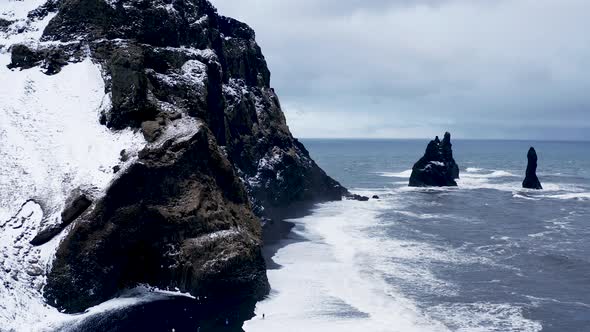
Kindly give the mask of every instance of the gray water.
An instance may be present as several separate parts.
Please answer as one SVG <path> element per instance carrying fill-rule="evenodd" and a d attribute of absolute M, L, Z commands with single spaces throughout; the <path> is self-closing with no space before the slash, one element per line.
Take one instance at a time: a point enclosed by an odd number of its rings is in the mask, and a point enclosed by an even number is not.
<path fill-rule="evenodd" d="M 436 249 L 434 253 L 449 256 L 443 259 L 428 257 L 408 260 L 392 252 L 389 263 L 398 270 L 410 271 L 406 273 L 373 272 L 383 274 L 383 278 L 415 303 L 425 315 L 440 322 L 450 330 L 513 331 L 521 330 L 564 331 L 590 331 L 590 153 L 590 142 L 547 142 L 454 140 L 454 156 L 461 169 L 459 188 L 443 189 L 408 189 L 407 183 L 411 167 L 423 154 L 427 140 L 303 140 L 313 157 L 326 172 L 348 187 L 363 193 L 379 193 L 384 204 L 392 204 L 379 212 L 380 222 L 358 230 L 368 237 L 393 239 Z M 540 192 L 520 189 L 526 166 L 526 152 L 532 144 L 539 154 L 538 175 L 545 189 Z M 515 312 L 528 323 L 514 323 Z"/>

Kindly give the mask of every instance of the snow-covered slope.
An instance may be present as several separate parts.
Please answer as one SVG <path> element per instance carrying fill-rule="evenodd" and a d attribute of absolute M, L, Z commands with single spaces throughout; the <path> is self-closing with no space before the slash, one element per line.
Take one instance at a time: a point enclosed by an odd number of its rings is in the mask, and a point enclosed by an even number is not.
<path fill-rule="evenodd" d="M 6 43 L 0 51 L 0 284 L 0 330 L 29 330 L 34 323 L 57 311 L 43 303 L 41 291 L 55 248 L 59 242 L 58 238 L 41 247 L 33 248 L 29 243 L 42 228 L 58 222 L 66 198 L 74 188 L 83 188 L 95 195 L 100 195 L 114 175 L 113 166 L 120 164 L 120 150 L 137 151 L 146 143 L 140 133 L 129 130 L 114 132 L 99 124 L 99 113 L 102 107 L 109 102 L 99 66 L 87 58 L 83 61 L 66 67 L 59 75 L 47 76 L 38 68 L 21 71 L 6 68 L 10 61 L 9 47 L 14 42 L 36 44 L 46 23 L 52 15 L 39 22 L 32 22 L 26 18 L 27 13 L 40 5 L 45 1 L 23 1 L 1 0 L 0 5 L 0 17 L 14 22 L 2 36 L 0 43 Z"/>

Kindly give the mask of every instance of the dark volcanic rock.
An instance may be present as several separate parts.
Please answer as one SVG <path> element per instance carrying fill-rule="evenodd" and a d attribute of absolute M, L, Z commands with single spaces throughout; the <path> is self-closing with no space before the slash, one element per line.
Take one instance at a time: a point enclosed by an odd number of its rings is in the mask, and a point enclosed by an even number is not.
<path fill-rule="evenodd" d="M 269 291 L 261 249 L 262 243 L 260 218 L 275 219 L 284 211 L 322 201 L 339 200 L 349 192 L 324 172 L 312 159 L 305 147 L 290 133 L 277 96 L 270 86 L 270 74 L 253 30 L 243 23 L 219 15 L 207 0 L 114 0 L 62 0 L 56 15 L 44 31 L 43 40 L 69 42 L 52 47 L 70 61 L 80 61 L 88 56 L 102 67 L 105 89 L 111 101 L 103 106 L 100 122 L 113 130 L 126 128 L 141 129 L 147 141 L 156 142 L 139 153 L 136 161 L 122 151 L 121 160 L 130 164 L 116 169 L 118 177 L 91 211 L 84 214 L 61 243 L 47 280 L 45 295 L 49 303 L 69 312 L 78 312 L 115 296 L 121 290 L 143 283 L 164 288 L 177 288 L 210 301 L 203 305 L 222 306 L 226 303 L 253 302 Z M 16 59 L 14 66 L 22 68 L 47 63 L 47 51 L 31 50 L 33 62 Z M 182 136 L 189 132 L 198 128 L 198 133 Z M 15 53 L 27 55 L 25 48 Z"/>
<path fill-rule="evenodd" d="M 60 224 L 56 225 L 52 225 L 40 231 L 30 242 L 31 245 L 35 246 L 39 246 L 44 244 L 50 241 L 56 236 L 63 231 L 64 227 Z"/>
<path fill-rule="evenodd" d="M 78 190 L 75 190 L 66 202 L 66 205 L 61 215 L 62 223 L 69 224 L 84 213 L 87 209 L 91 206 L 92 202 L 85 194 Z"/>
<path fill-rule="evenodd" d="M 106 125 L 111 128 L 120 129 L 127 127 L 137 127 L 144 121 L 154 119 L 157 112 L 154 104 L 148 100 L 148 78 L 145 72 L 145 66 L 144 51 L 142 47 L 135 45 L 126 45 L 115 49 L 108 60 L 106 65 L 111 78 L 110 83 L 112 104 L 112 108 L 108 114 L 106 120 Z"/>
<path fill-rule="evenodd" d="M 414 187 L 439 186 L 458 186 L 455 180 L 459 178 L 459 168 L 453 157 L 451 140 L 451 136 L 449 132 L 445 133 L 442 143 L 439 139 L 438 136 L 428 144 L 425 154 L 413 167 L 411 176 L 409 182 L 409 186 Z"/>
<path fill-rule="evenodd" d="M 144 121 L 141 126 L 144 137 L 148 142 L 154 142 L 161 134 L 161 126 L 159 122 L 155 121 Z"/>
<path fill-rule="evenodd" d="M 25 45 L 20 44 L 12 46 L 11 51 L 11 63 L 7 66 L 10 68 L 15 68 L 19 67 L 23 69 L 28 69 L 37 66 L 42 59 L 42 56 Z"/>
<path fill-rule="evenodd" d="M 261 298 L 269 289 L 260 248 L 260 223 L 251 211 L 246 193 L 228 161 L 222 154 L 208 130 L 203 129 L 188 141 L 177 142 L 142 153 L 141 159 L 122 175 L 108 190 L 104 199 L 98 202 L 94 210 L 73 228 L 60 247 L 47 280 L 45 295 L 50 303 L 68 312 L 78 312 L 115 296 L 120 289 L 143 283 L 164 288 L 176 288 L 218 303 Z"/>
<path fill-rule="evenodd" d="M 369 201 L 369 197 L 364 196 L 356 194 L 350 194 L 345 196 L 346 198 L 346 199 L 359 201 L 366 202 L 364 201 Z"/>
<path fill-rule="evenodd" d="M 532 189 L 536 189 L 538 190 L 543 189 L 541 184 L 536 174 L 538 157 L 535 150 L 532 146 L 527 153 L 527 157 L 528 161 L 526 171 L 526 176 L 523 182 L 523 188 Z"/>
<path fill-rule="evenodd" d="M 50 13 L 56 12 L 58 9 L 59 5 L 62 0 L 47 0 L 44 4 L 28 13 L 27 17 L 31 20 L 39 20 L 43 19 Z"/>
<path fill-rule="evenodd" d="M 60 233 L 68 226 L 79 217 L 91 206 L 92 202 L 85 194 L 78 189 L 74 191 L 66 201 L 65 207 L 61 214 L 61 223 L 47 227 L 37 234 L 30 243 L 35 246 L 43 245 L 51 240 Z"/>
<path fill-rule="evenodd" d="M 44 73 L 48 75 L 53 75 L 59 73 L 63 67 L 69 63 L 70 58 L 80 57 L 82 53 L 80 45 L 50 46 L 45 48 L 33 49 L 28 46 L 20 44 L 18 44 L 11 47 L 11 62 L 7 67 L 12 69 L 13 68 L 27 69 L 39 66 L 45 70 Z"/>
<path fill-rule="evenodd" d="M 5 19 L 0 18 L 0 31 L 3 31 L 7 29 L 13 22 Z"/>

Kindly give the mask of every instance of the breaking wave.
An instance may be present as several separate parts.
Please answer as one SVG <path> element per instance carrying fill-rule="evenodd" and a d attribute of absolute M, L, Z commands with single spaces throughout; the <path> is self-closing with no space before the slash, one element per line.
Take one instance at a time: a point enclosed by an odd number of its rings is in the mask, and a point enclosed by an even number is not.
<path fill-rule="evenodd" d="M 346 201 L 322 204 L 311 216 L 295 220 L 295 233 L 307 240 L 289 245 L 279 250 L 272 260 L 283 267 L 268 273 L 273 290 L 269 298 L 257 305 L 255 318 L 245 323 L 244 330 L 253 332 L 260 331 L 405 331 L 541 331 L 541 324 L 523 317 L 522 307 L 507 303 L 494 304 L 482 303 L 445 303 L 434 306 L 424 306 L 416 294 L 435 294 L 439 296 L 456 296 L 458 289 L 452 281 L 442 279 L 433 272 L 432 267 L 437 265 L 458 266 L 473 264 L 495 264 L 476 254 L 470 254 L 459 248 L 436 245 L 421 241 L 392 237 L 386 230 L 398 221 L 391 214 L 392 207 L 398 206 L 399 194 L 393 194 L 384 199 L 365 202 Z M 436 220 L 437 215 L 420 215 L 407 211 L 393 209 L 397 214 Z"/>
<path fill-rule="evenodd" d="M 376 173 L 379 175 L 384 177 L 403 178 L 410 178 L 412 171 L 411 169 L 400 172 L 382 172 Z"/>

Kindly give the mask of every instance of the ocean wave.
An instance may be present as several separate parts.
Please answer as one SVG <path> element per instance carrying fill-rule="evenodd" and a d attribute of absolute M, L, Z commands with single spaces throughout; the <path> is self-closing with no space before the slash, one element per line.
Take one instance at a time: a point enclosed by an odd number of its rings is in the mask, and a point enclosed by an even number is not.
<path fill-rule="evenodd" d="M 411 169 L 400 172 L 378 172 L 377 174 L 383 177 L 406 178 L 408 178 L 409 179 L 412 173 L 412 171 Z"/>
<path fill-rule="evenodd" d="M 413 218 L 420 219 L 438 219 L 445 218 L 445 216 L 440 214 L 417 213 L 402 210 L 396 210 L 395 213 L 399 214 Z"/>
<path fill-rule="evenodd" d="M 542 325 L 538 322 L 525 318 L 521 307 L 506 303 L 499 303 L 477 302 L 468 304 L 460 303 L 455 303 L 443 304 L 432 307 L 427 311 L 433 316 L 445 322 L 453 331 L 462 332 L 490 332 L 494 331 L 503 332 L 507 331 L 516 332 L 536 332 L 542 330 Z"/>
<path fill-rule="evenodd" d="M 444 193 L 445 192 L 449 192 L 456 191 L 460 189 L 459 187 L 418 187 L 402 186 L 404 187 L 399 187 L 394 190 L 399 193 L 410 192 L 425 192 L 423 193 L 434 192 L 432 193 L 440 192 Z"/>
<path fill-rule="evenodd" d="M 541 199 L 539 198 L 538 198 L 530 196 L 523 192 L 515 192 L 517 193 L 513 193 L 513 198 L 519 198 L 529 200 L 534 200 L 536 201 Z"/>
<path fill-rule="evenodd" d="M 372 197 L 373 195 L 377 195 L 380 197 L 390 195 L 394 193 L 395 191 L 390 188 L 366 188 L 356 187 L 358 188 L 353 188 L 349 190 L 354 194 L 362 195 L 363 196 Z"/>
<path fill-rule="evenodd" d="M 507 171 L 501 170 L 495 170 L 490 173 L 484 174 L 475 174 L 469 173 L 465 174 L 465 173 L 460 177 L 473 178 L 491 178 L 512 177 L 516 177 L 518 176 L 514 174 Z"/>
<path fill-rule="evenodd" d="M 195 299 L 190 294 L 184 293 L 177 290 L 172 291 L 159 289 L 155 287 L 145 285 L 141 285 L 124 292 L 118 297 L 102 303 L 90 308 L 81 314 L 65 314 L 55 311 L 47 313 L 43 322 L 31 329 L 34 331 L 53 331 L 57 330 L 64 331 L 76 331 L 83 325 L 86 320 L 117 311 L 143 304 L 171 298 L 184 297 Z"/>
<path fill-rule="evenodd" d="M 490 173 L 484 174 L 478 174 L 484 169 L 478 168 L 467 168 L 466 172 L 462 173 L 462 177 L 475 178 L 489 178 L 512 177 L 517 177 L 517 175 L 504 170 L 495 170 Z M 400 172 L 381 172 L 375 173 L 384 177 L 404 178 L 408 178 L 412 175 L 412 170 L 411 169 Z"/>
<path fill-rule="evenodd" d="M 590 192 L 575 192 L 573 193 L 556 194 L 552 195 L 542 195 L 542 197 L 555 199 L 568 200 L 576 200 L 585 201 L 590 200 Z"/>
<path fill-rule="evenodd" d="M 386 240 L 374 234 L 369 235 L 364 231 L 380 223 L 380 216 L 388 207 L 379 203 L 365 204 L 352 201 L 324 203 L 310 216 L 295 220 L 295 232 L 309 240 L 292 244 L 280 249 L 273 258 L 283 268 L 268 271 L 269 280 L 273 288 L 271 297 L 257 305 L 255 318 L 244 325 L 245 331 L 357 331 L 361 330 L 390 332 L 449 331 L 444 325 L 423 315 L 415 302 L 403 294 L 395 284 L 387 282 L 386 276 L 391 268 L 401 278 L 422 278 L 430 289 L 449 289 L 444 281 L 438 279 L 424 266 L 420 271 L 403 263 L 404 256 L 428 258 L 430 254 L 418 254 L 425 249 L 409 242 L 397 242 L 394 246 L 386 247 Z M 266 319 L 260 318 L 264 312 Z"/>
<path fill-rule="evenodd" d="M 465 310 L 457 312 L 458 317 L 444 317 L 435 315 L 413 300 L 425 294 L 456 297 L 460 289 L 450 280 L 444 279 L 434 273 L 434 266 L 484 264 L 496 265 L 493 260 L 463 247 L 456 248 L 417 240 L 392 237 L 385 229 L 396 222 L 390 213 L 397 194 L 382 200 L 367 204 L 351 201 L 336 202 L 321 204 L 311 216 L 295 220 L 295 233 L 308 240 L 282 247 L 273 258 L 283 269 L 268 271 L 273 291 L 268 299 L 257 304 L 255 318 L 244 325 L 245 331 L 324 331 L 328 330 L 349 331 L 367 330 L 372 331 L 467 331 L 474 326 L 484 331 L 502 331 L 498 326 L 515 328 L 503 331 L 539 331 L 537 324 L 523 319 L 517 306 L 504 308 L 490 307 L 488 311 L 481 311 L 477 319 L 456 328 L 449 328 L 476 309 Z M 415 217 L 436 218 L 440 215 L 417 215 L 405 210 L 398 210 L 393 212 Z M 451 309 L 444 316 L 456 315 Z M 467 308 L 470 304 L 460 304 Z M 260 318 L 264 312 L 266 319 Z"/>
<path fill-rule="evenodd" d="M 561 301 L 554 299 L 550 298 L 538 297 L 527 295 L 523 295 L 527 298 L 534 301 L 539 302 L 549 302 L 568 305 L 586 307 L 586 308 L 590 308 L 590 304 L 584 303 L 585 302 L 569 301 Z"/>
<path fill-rule="evenodd" d="M 417 187 L 401 186 L 394 189 L 394 191 L 401 194 L 410 192 L 437 193 L 450 193 L 465 190 L 473 190 L 486 189 L 502 191 L 511 193 L 515 199 L 539 200 L 545 199 L 580 200 L 584 201 L 590 200 L 590 192 L 584 191 L 588 189 L 575 184 L 567 183 L 554 183 L 550 182 L 542 183 L 544 190 L 537 190 L 522 188 L 522 182 L 514 180 L 515 175 L 509 176 L 501 171 L 486 175 L 479 175 L 473 176 L 463 175 L 457 181 L 458 187 Z M 402 185 L 406 183 L 398 183 Z"/>
<path fill-rule="evenodd" d="M 526 236 L 533 238 L 541 238 L 547 236 L 545 235 L 556 233 L 553 231 L 544 231 L 542 232 L 535 233 L 531 234 L 529 234 Z"/>

